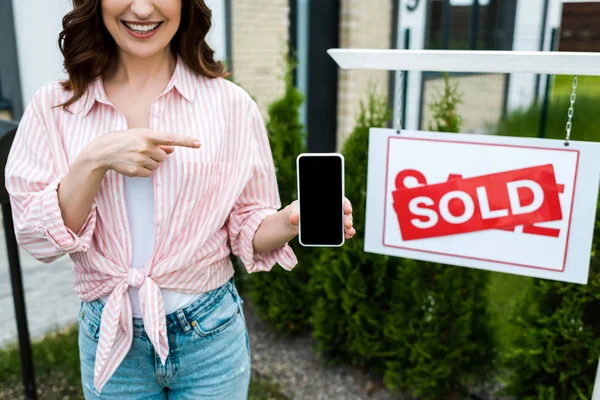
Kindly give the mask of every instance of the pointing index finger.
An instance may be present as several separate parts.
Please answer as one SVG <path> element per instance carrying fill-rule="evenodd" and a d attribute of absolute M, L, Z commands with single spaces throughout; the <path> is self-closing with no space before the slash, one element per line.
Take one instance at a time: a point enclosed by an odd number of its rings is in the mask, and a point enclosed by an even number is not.
<path fill-rule="evenodd" d="M 178 134 L 158 133 L 150 137 L 154 144 L 158 145 L 177 146 L 196 148 L 200 147 L 200 142 L 196 138 L 189 136 Z"/>

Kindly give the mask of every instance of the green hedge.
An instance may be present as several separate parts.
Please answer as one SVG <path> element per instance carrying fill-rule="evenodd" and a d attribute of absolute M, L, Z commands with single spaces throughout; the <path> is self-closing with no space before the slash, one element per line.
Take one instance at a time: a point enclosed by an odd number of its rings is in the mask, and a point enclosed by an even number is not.
<path fill-rule="evenodd" d="M 388 386 L 408 389 L 418 396 L 431 399 L 450 398 L 469 393 L 469 388 L 487 379 L 495 366 L 496 356 L 496 345 L 491 316 L 488 309 L 488 294 L 489 272 L 426 262 L 406 260 L 397 278 L 398 288 L 394 291 L 392 299 L 391 317 L 387 319 L 385 327 L 387 336 L 393 341 L 396 352 L 396 358 L 388 362 L 385 379 Z M 450 81 L 449 75 L 445 73 L 443 89 L 429 106 L 433 114 L 433 121 L 429 124 L 430 130 L 442 132 L 459 132 L 463 121 L 457 112 L 457 105 L 463 101 L 456 82 Z"/>
<path fill-rule="evenodd" d="M 309 272 L 312 262 L 312 252 L 298 245 L 298 240 L 293 240 L 290 244 L 300 263 L 291 271 L 286 271 L 276 264 L 271 271 L 248 274 L 246 281 L 249 296 L 258 315 L 272 324 L 279 334 L 293 334 L 305 331 L 309 326 L 308 322 L 312 300 L 308 290 Z M 297 199 L 296 159 L 299 154 L 305 151 L 305 133 L 299 117 L 298 110 L 303 101 L 302 94 L 293 86 L 292 77 L 294 65 L 289 57 L 285 65 L 285 91 L 283 96 L 268 106 L 268 119 L 266 124 L 275 165 L 280 196 L 283 208 Z"/>
<path fill-rule="evenodd" d="M 269 273 L 250 274 L 247 278 L 251 299 L 259 315 L 271 322 L 280 333 L 288 334 L 310 329 L 317 342 L 317 350 L 333 363 L 347 363 L 364 368 L 383 377 L 389 387 L 407 391 L 423 399 L 457 399 L 471 387 L 493 382 L 489 374 L 508 371 L 508 391 L 520 399 L 589 399 L 600 352 L 600 266 L 596 248 L 600 242 L 595 239 L 590 285 L 574 285 L 372 254 L 363 252 L 369 127 L 385 127 L 391 115 L 386 102 L 370 91 L 353 131 L 342 151 L 346 159 L 346 193 L 353 203 L 353 213 L 357 235 L 340 249 L 304 249 L 295 240 L 291 244 L 299 259 L 299 264 L 291 273 L 276 267 Z M 305 150 L 303 143 L 304 133 L 296 111 L 303 100 L 291 83 L 291 64 L 288 64 L 285 95 L 269 107 L 268 132 L 275 160 L 282 203 L 286 205 L 296 198 L 295 157 Z M 600 118 L 594 96 L 586 92 L 577 97 L 572 135 L 574 140 L 599 140 Z M 461 99 L 447 80 L 445 90 L 431 109 L 434 113 L 433 130 L 458 131 L 462 121 L 456 113 L 456 105 Z M 497 135 L 538 136 L 539 105 L 513 113 L 497 129 Z M 548 121 L 547 137 L 563 139 L 568 105 L 568 92 L 552 98 Z M 497 332 L 509 332 L 512 340 L 496 341 Z M 520 284 L 496 290 L 498 282 L 514 282 Z M 516 307 L 498 305 L 512 303 L 506 296 L 519 299 Z M 496 297 L 488 294 L 489 281 Z M 503 364 L 497 365 L 498 351 Z M 600 237 L 597 221 L 596 238 Z"/>
<path fill-rule="evenodd" d="M 364 252 L 364 227 L 366 200 L 366 182 L 368 153 L 367 148 L 369 127 L 384 127 L 391 116 L 386 101 L 380 101 L 371 93 L 367 104 L 361 104 L 361 112 L 354 131 L 347 140 L 342 153 L 347 161 L 345 168 L 345 191 L 353 206 L 353 218 L 357 234 L 340 248 L 330 249 L 322 249 L 318 260 L 312 268 L 311 291 L 314 297 L 311 320 L 313 327 L 313 335 L 317 340 L 317 350 L 327 356 L 332 362 L 345 362 L 383 372 L 385 368 L 384 357 L 390 346 L 383 335 L 383 322 L 389 314 L 389 301 L 396 272 L 401 266 L 401 261 L 394 258 L 375 255 Z"/>
<path fill-rule="evenodd" d="M 487 274 L 481 271 L 371 254 L 364 252 L 364 227 L 369 127 L 384 127 L 389 118 L 386 100 L 380 100 L 371 91 L 367 105 L 362 105 L 356 128 L 344 145 L 343 154 L 347 160 L 346 181 L 347 192 L 354 205 L 354 218 L 358 234 L 340 249 L 324 249 L 314 268 L 311 284 L 316 300 L 312 315 L 313 333 L 318 342 L 318 350 L 334 360 L 348 362 L 356 366 L 366 367 L 384 377 L 388 387 L 411 392 L 423 399 L 448 399 L 465 392 L 465 386 L 480 380 L 490 370 L 495 358 L 493 334 L 487 309 Z M 456 105 L 452 88 L 447 87 L 437 102 L 436 126 L 457 127 L 460 121 L 452 115 Z"/>
<path fill-rule="evenodd" d="M 600 352 L 600 255 L 597 250 L 600 245 L 600 215 L 597 209 L 592 256 L 590 262 L 590 277 L 587 285 L 578 285 L 539 279 L 532 280 L 511 314 L 509 323 L 514 325 L 515 340 L 505 349 L 504 364 L 508 371 L 508 383 L 507 392 L 521 399 L 567 400 L 574 399 L 582 400 L 591 398 Z M 577 96 L 573 121 L 572 140 L 600 141 L 600 133 L 598 129 L 600 118 L 597 105 L 600 93 L 594 94 L 584 87 L 581 95 Z M 539 117 L 539 106 L 534 106 L 526 110 L 516 112 L 500 125 L 498 134 L 514 136 L 536 136 Z M 551 99 L 548 121 L 547 138 L 563 139 L 565 134 L 566 113 L 569 103 L 570 79 L 564 89 Z M 580 85 L 587 80 L 580 78 Z"/>
<path fill-rule="evenodd" d="M 513 321 L 519 328 L 520 334 L 512 350 L 508 353 L 506 365 L 510 371 L 508 393 L 519 396 L 519 399 L 532 399 L 563 400 L 571 399 L 586 400 L 591 398 L 600 352 L 600 256 L 596 248 L 600 242 L 600 222 L 597 217 L 589 283 L 585 285 L 570 284 L 545 280 L 536 280 L 525 297 L 516 310 Z"/>

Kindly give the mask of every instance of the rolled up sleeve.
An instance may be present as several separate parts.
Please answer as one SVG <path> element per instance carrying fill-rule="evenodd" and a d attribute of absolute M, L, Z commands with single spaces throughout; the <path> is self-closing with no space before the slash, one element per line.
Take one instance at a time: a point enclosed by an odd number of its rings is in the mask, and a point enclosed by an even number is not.
<path fill-rule="evenodd" d="M 97 206 L 94 202 L 81 229 L 76 233 L 65 225 L 58 199 L 58 189 L 63 177 L 57 170 L 52 150 L 52 143 L 35 109 L 33 101 L 27 108 L 21 120 L 8 157 L 5 172 L 5 185 L 10 199 L 17 243 L 38 260 L 44 262 L 51 262 L 66 254 L 88 250 L 96 224 Z"/>
<path fill-rule="evenodd" d="M 227 227 L 231 246 L 233 254 L 239 257 L 248 272 L 270 271 L 276 263 L 290 272 L 297 263 L 297 259 L 292 248 L 287 243 L 280 248 L 264 253 L 255 253 L 253 246 L 254 237 L 260 225 L 267 216 L 276 213 L 281 208 L 281 204 L 275 172 L 275 168 L 264 122 L 255 101 L 250 101 L 248 113 L 248 120 L 244 121 L 253 136 L 252 145 L 253 168 L 252 174 L 229 216 Z"/>

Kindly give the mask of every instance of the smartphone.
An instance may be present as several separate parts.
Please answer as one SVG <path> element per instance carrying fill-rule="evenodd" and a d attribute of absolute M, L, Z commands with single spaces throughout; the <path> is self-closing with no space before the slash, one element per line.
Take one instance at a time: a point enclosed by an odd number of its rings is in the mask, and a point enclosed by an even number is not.
<path fill-rule="evenodd" d="M 343 245 L 345 237 L 343 204 L 344 200 L 344 159 L 342 155 L 337 153 L 302 153 L 297 158 L 297 173 L 299 213 L 300 218 L 299 227 L 299 241 L 302 246 L 309 247 L 338 247 Z"/>

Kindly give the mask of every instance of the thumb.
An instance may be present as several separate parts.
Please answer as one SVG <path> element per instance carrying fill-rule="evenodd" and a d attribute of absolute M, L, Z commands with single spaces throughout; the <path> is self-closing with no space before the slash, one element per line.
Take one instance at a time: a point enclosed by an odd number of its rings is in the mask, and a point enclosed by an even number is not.
<path fill-rule="evenodd" d="M 293 207 L 291 213 L 290 211 L 289 220 L 290 224 L 294 225 L 298 225 L 299 223 L 299 212 L 297 207 Z"/>
<path fill-rule="evenodd" d="M 162 145 L 157 146 L 160 148 L 168 154 L 170 154 L 174 152 L 175 148 L 174 146 Z"/>

